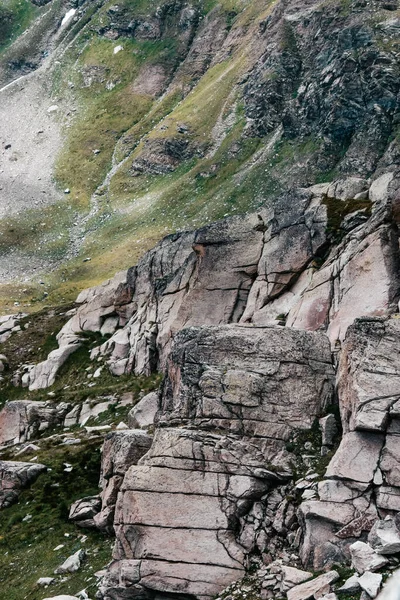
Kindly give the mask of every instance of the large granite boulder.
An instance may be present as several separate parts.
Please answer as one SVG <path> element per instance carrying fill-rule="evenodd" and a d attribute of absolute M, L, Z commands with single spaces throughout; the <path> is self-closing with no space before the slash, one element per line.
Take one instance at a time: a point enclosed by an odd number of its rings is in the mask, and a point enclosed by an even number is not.
<path fill-rule="evenodd" d="M 46 471 L 47 467 L 41 464 L 37 464 L 9 461 L 0 461 L 0 509 L 5 508 L 16 502 L 22 490 L 34 482 L 41 473 Z"/>
<path fill-rule="evenodd" d="M 175 594 L 209 599 L 243 574 L 248 555 L 258 547 L 261 552 L 268 552 L 268 534 L 276 515 L 281 513 L 284 522 L 287 499 L 276 489 L 287 482 L 293 457 L 285 446 L 295 430 L 310 428 L 316 417 L 321 416 L 332 398 L 333 369 L 328 339 L 322 334 L 303 332 L 277 327 L 229 326 L 190 328 L 178 333 L 167 365 L 167 374 L 162 390 L 160 410 L 157 415 L 154 440 L 148 452 L 126 472 L 118 497 L 114 525 L 116 536 L 114 560 L 102 585 L 103 598 L 126 598 L 133 594 L 156 595 Z"/>

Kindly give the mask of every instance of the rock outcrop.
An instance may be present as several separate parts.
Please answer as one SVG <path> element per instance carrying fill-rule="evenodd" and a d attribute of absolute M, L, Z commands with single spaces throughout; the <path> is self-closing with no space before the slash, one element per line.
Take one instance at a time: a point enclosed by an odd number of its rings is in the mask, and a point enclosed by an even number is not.
<path fill-rule="evenodd" d="M 50 427 L 58 426 L 62 425 L 67 414 L 71 407 L 69 404 L 61 402 L 59 403 L 38 401 L 23 400 L 7 402 L 0 412 L 0 446 L 11 444 L 17 444 L 25 442 L 33 438 Z"/>
<path fill-rule="evenodd" d="M 258 546 L 262 553 L 268 552 L 268 538 L 265 534 L 270 512 L 276 508 L 276 487 L 285 483 L 291 475 L 290 468 L 292 456 L 285 446 L 297 429 L 307 430 L 331 401 L 333 373 L 328 339 L 324 335 L 281 328 L 231 325 L 218 327 L 188 328 L 177 335 L 168 363 L 154 439 L 149 452 L 135 465 L 127 469 L 118 498 L 114 524 L 117 538 L 112 565 L 102 587 L 104 598 L 124 597 L 141 589 L 146 596 L 177 593 L 200 598 L 211 597 L 243 574 L 248 555 Z M 284 514 L 288 507 L 286 501 L 278 494 L 280 509 Z"/>

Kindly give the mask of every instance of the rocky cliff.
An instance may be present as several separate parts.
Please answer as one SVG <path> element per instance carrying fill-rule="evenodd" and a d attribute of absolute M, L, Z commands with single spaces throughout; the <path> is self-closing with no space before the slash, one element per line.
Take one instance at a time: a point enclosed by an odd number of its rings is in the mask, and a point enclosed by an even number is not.
<path fill-rule="evenodd" d="M 400 547 L 399 386 L 400 321 L 398 48 L 399 14 L 396 2 L 212 0 L 134 1 L 7 0 L 0 7 L 0 305 L 4 307 L 0 328 L 0 599 L 63 600 L 334 600 L 398 600 Z"/>
<path fill-rule="evenodd" d="M 29 463 L 12 462 L 19 454 L 49 443 L 48 430 L 81 426 L 100 443 L 105 434 L 99 496 L 82 497 L 70 507 L 70 518 L 76 525 L 116 536 L 112 559 L 99 583 L 98 599 L 175 597 L 212 598 L 229 588 L 241 594 L 246 587 L 261 598 L 306 599 L 320 591 L 343 588 L 357 598 L 375 597 L 400 548 L 397 520 L 399 491 L 397 454 L 399 310 L 397 203 L 398 181 L 396 172 L 385 172 L 373 182 L 353 177 L 284 193 L 269 207 L 196 230 L 166 237 L 140 260 L 138 265 L 79 295 L 76 307 L 59 315 L 58 345 L 43 362 L 22 365 L 7 359 L 7 349 L 22 343 L 34 323 L 26 314 L 3 320 L 3 391 L 19 398 L 5 404 L 0 416 L 0 435 L 4 458 L 5 505 L 11 504 L 46 467 L 43 463 L 30 476 Z M 159 391 L 143 397 L 135 407 L 133 394 L 96 395 L 95 379 L 112 376 L 111 391 L 119 379 L 126 385 L 160 371 L 165 375 Z M 87 357 L 75 374 L 85 371 L 87 379 L 59 387 L 75 355 L 83 356 Z M 110 406 L 126 415 L 112 434 L 117 421 L 95 424 Z M 350 583 L 337 570 L 351 564 L 356 573 Z M 94 386 L 91 399 L 78 395 Z M 244 588 L 230 588 L 245 577 Z M 76 444 L 66 436 L 62 444 Z M 312 572 L 327 572 L 312 579 Z"/>

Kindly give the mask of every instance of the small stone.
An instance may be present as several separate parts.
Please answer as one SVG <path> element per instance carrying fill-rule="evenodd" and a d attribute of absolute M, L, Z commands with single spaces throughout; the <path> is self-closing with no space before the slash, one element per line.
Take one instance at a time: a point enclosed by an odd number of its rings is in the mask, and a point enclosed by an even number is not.
<path fill-rule="evenodd" d="M 322 437 L 322 446 L 333 446 L 335 437 L 338 431 L 337 427 L 336 420 L 333 414 L 329 414 L 323 418 L 319 419 L 319 424 L 321 429 Z"/>
<path fill-rule="evenodd" d="M 54 578 L 50 577 L 42 577 L 44 578 L 40 578 L 37 582 L 37 585 L 44 587 L 46 587 L 52 584 L 55 580 Z"/>
<path fill-rule="evenodd" d="M 382 581 L 382 575 L 377 573 L 373 573 L 367 570 L 359 579 L 359 583 L 362 589 L 372 598 L 376 597 L 380 588 Z"/>
<path fill-rule="evenodd" d="M 121 430 L 127 430 L 129 429 L 127 425 L 123 422 L 120 422 L 116 427 L 116 429 L 120 431 Z"/>
<path fill-rule="evenodd" d="M 337 590 L 338 592 L 349 593 L 358 592 L 360 589 L 359 578 L 360 577 L 356 574 L 353 575 L 347 579 L 343 585 Z"/>

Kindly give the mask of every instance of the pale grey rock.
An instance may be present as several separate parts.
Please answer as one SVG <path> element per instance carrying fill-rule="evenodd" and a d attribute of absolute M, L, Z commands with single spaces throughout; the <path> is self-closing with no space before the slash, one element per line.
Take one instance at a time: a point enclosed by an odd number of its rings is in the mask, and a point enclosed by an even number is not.
<path fill-rule="evenodd" d="M 382 580 L 382 575 L 380 574 L 367 571 L 359 578 L 359 583 L 361 588 L 367 593 L 369 597 L 374 598 L 376 597 L 378 593 L 381 586 Z"/>
<path fill-rule="evenodd" d="M 386 565 L 388 561 L 385 557 L 378 555 L 370 545 L 361 541 L 358 541 L 350 545 L 349 549 L 351 554 L 352 565 L 357 571 L 360 574 L 370 571 L 374 572 Z"/>
<path fill-rule="evenodd" d="M 50 427 L 61 425 L 70 408 L 70 404 L 62 403 L 43 402 L 37 401 L 22 400 L 18 401 L 7 402 L 0 412 L 0 445 L 7 445 L 23 443 L 28 440 L 35 438 L 39 432 L 43 431 Z"/>
<path fill-rule="evenodd" d="M 312 578 L 314 573 L 305 571 L 285 565 L 282 568 L 282 580 L 281 591 L 286 591 L 291 588 Z"/>
<path fill-rule="evenodd" d="M 81 527 L 87 527 L 91 528 L 95 527 L 94 516 L 100 512 L 102 504 L 101 500 L 99 496 L 91 496 L 93 497 L 88 497 L 78 500 L 71 505 L 69 513 L 69 519 Z"/>
<path fill-rule="evenodd" d="M 35 365 L 29 374 L 29 389 L 31 391 L 50 387 L 55 382 L 56 374 L 69 357 L 79 346 L 78 340 L 76 338 L 75 342 L 58 348 L 49 353 L 47 360 Z"/>
<path fill-rule="evenodd" d="M 333 446 L 335 437 L 338 431 L 335 417 L 333 414 L 329 414 L 326 416 L 319 420 L 322 436 L 322 445 Z"/>
<path fill-rule="evenodd" d="M 377 553 L 384 555 L 396 554 L 396 553 L 400 552 L 400 534 L 394 518 L 388 517 L 385 520 L 376 522 L 372 528 L 368 536 L 368 542 Z"/>
<path fill-rule="evenodd" d="M 400 510 L 400 488 L 396 487 L 382 485 L 377 492 L 376 503 L 378 508 L 399 512 Z"/>
<path fill-rule="evenodd" d="M 80 549 L 72 555 L 65 560 L 63 564 L 58 567 L 54 572 L 55 574 L 59 574 L 72 573 L 78 571 L 81 567 L 82 563 L 86 556 L 86 552 L 82 549 Z"/>
<path fill-rule="evenodd" d="M 151 392 L 142 398 L 131 410 L 128 415 L 128 424 L 130 428 L 146 428 L 154 424 L 154 420 L 159 406 L 158 392 Z"/>
<path fill-rule="evenodd" d="M 37 581 L 37 585 L 44 587 L 46 587 L 50 585 L 55 582 L 55 579 L 52 577 L 42 577 Z"/>
<path fill-rule="evenodd" d="M 335 571 L 329 571 L 310 581 L 296 586 L 287 592 L 287 600 L 308 600 L 314 597 L 319 598 L 324 595 L 324 592 L 326 588 L 339 579 L 339 574 Z"/>
<path fill-rule="evenodd" d="M 386 437 L 385 444 L 382 453 L 382 457 L 380 463 L 380 467 L 387 485 L 391 486 L 400 487 L 400 436 L 396 434 L 391 436 L 389 433 Z"/>
<path fill-rule="evenodd" d="M 369 197 L 371 201 L 375 203 L 382 202 L 386 201 L 389 196 L 389 186 L 393 179 L 394 175 L 391 171 L 382 175 L 372 183 L 369 189 Z"/>
<path fill-rule="evenodd" d="M 127 430 L 117 431 L 108 434 L 103 444 L 101 474 L 100 477 L 100 486 L 102 490 L 100 494 L 100 509 L 97 513 L 93 515 L 93 520 L 96 527 L 109 532 L 113 532 L 113 526 L 115 507 L 119 490 L 125 474 L 131 466 L 137 464 L 140 458 L 146 454 L 150 447 L 152 442 L 152 437 L 141 430 Z"/>
<path fill-rule="evenodd" d="M 139 585 L 162 594 L 191 593 L 197 597 L 210 597 L 243 575 L 248 553 L 258 544 L 263 550 L 268 548 L 268 535 L 262 535 L 264 514 L 270 510 L 272 528 L 283 532 L 294 519 L 294 509 L 273 486 L 287 481 L 291 456 L 286 448 L 286 441 L 295 427 L 305 429 L 311 427 L 314 419 L 330 401 L 332 374 L 329 342 L 324 335 L 273 327 L 229 326 L 189 328 L 178 333 L 171 352 L 160 399 L 153 443 L 147 453 L 134 465 L 129 468 L 119 489 L 114 524 L 116 539 L 113 565 L 102 588 L 106 598 L 108 589 L 118 589 L 123 596 L 125 588 L 121 583 L 121 568 L 125 569 L 123 579 L 129 580 L 129 560 L 141 561 Z M 234 527 L 238 521 L 241 527 L 239 533 Z M 350 519 L 354 510 L 349 506 Z"/>
<path fill-rule="evenodd" d="M 47 466 L 37 463 L 6 461 L 0 461 L 0 509 L 5 508 L 16 502 L 21 491 L 35 481 L 39 475 L 47 470 Z"/>
<path fill-rule="evenodd" d="M 327 196 L 338 200 L 345 201 L 350 200 L 355 198 L 355 196 L 368 190 L 368 182 L 364 179 L 356 177 L 351 177 L 335 181 L 330 185 L 327 191 Z"/>
<path fill-rule="evenodd" d="M 46 598 L 43 600 L 79 600 L 79 598 L 75 596 L 65 595 L 57 595 L 59 596 L 54 596 L 50 598 Z"/>
<path fill-rule="evenodd" d="M 338 592 L 347 593 L 354 593 L 360 591 L 359 577 L 356 573 L 349 578 L 345 581 L 345 582 L 341 587 L 337 589 Z"/>
<path fill-rule="evenodd" d="M 335 455 L 329 465 L 326 472 L 326 477 L 334 477 L 341 478 L 363 483 L 368 483 L 372 481 L 377 467 L 384 441 L 383 435 L 377 434 L 376 435 L 360 432 L 350 432 L 344 435 L 340 445 Z"/>

